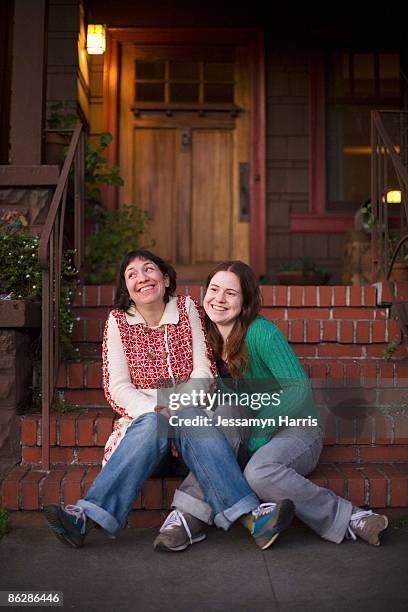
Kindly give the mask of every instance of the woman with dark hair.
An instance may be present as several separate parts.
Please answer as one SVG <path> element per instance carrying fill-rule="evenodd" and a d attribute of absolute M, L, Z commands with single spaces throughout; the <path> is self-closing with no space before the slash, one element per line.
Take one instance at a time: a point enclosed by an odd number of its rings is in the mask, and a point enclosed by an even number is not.
<path fill-rule="evenodd" d="M 323 446 L 323 434 L 319 424 L 319 417 L 313 402 L 310 384 L 298 360 L 283 335 L 275 325 L 259 315 L 261 307 L 261 297 L 259 285 L 251 268 L 241 261 L 226 261 L 215 267 L 208 277 L 204 302 L 208 335 L 217 364 L 221 388 L 242 391 L 249 390 L 251 399 L 259 400 L 259 392 L 278 391 L 279 401 L 267 401 L 262 406 L 250 404 L 250 408 L 240 405 L 221 405 L 215 412 L 214 421 L 226 423 L 221 427 L 239 459 L 247 482 L 259 498 L 279 503 L 284 498 L 294 502 L 296 515 L 322 537 L 338 544 L 346 537 L 354 539 L 358 536 L 372 545 L 379 545 L 381 536 L 388 525 L 388 518 L 354 506 L 348 501 L 336 495 L 328 489 L 317 486 L 305 477 L 316 467 Z M 175 493 L 173 505 L 180 513 L 187 512 L 201 521 L 197 528 L 200 533 L 204 532 L 205 524 L 211 524 L 213 514 L 194 477 L 191 473 Z M 183 527 L 173 527 L 162 532 L 162 546 L 175 551 L 173 544 Z M 256 425 L 252 427 L 239 426 L 231 427 L 231 421 L 242 423 L 251 415 L 256 417 Z M 246 527 L 251 527 L 246 516 Z"/>
<path fill-rule="evenodd" d="M 102 469 L 85 496 L 74 505 L 65 506 L 49 505 L 44 510 L 49 527 L 59 539 L 76 547 L 82 546 L 89 527 L 96 523 L 112 536 L 116 536 L 125 524 L 129 512 L 145 481 L 170 452 L 170 431 L 174 437 L 173 445 L 195 477 L 213 513 L 215 525 L 226 529 L 245 513 L 253 511 L 256 525 L 254 537 L 258 545 L 266 549 L 279 513 L 274 505 L 261 504 L 243 477 L 230 445 L 220 430 L 206 427 L 200 420 L 198 425 L 191 427 L 191 421 L 203 414 L 202 408 L 192 405 L 183 410 L 179 426 L 171 430 L 169 422 L 170 412 L 159 391 L 165 390 L 180 393 L 209 389 L 215 369 L 197 307 L 190 297 L 175 296 L 176 274 L 173 268 L 149 251 L 139 250 L 127 254 L 120 265 L 115 304 L 105 326 L 103 342 L 103 376 L 105 395 L 111 406 L 120 416 L 106 445 Z M 197 528 L 199 521 L 192 516 L 174 511 L 167 519 L 166 526 L 182 526 L 185 540 L 178 545 L 180 550 L 206 537 Z M 287 521 L 293 517 L 293 506 L 288 502 Z"/>

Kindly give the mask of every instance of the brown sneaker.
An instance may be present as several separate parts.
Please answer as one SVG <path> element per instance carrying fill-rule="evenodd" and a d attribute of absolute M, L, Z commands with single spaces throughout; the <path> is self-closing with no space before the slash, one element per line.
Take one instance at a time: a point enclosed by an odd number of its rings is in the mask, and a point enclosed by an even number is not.
<path fill-rule="evenodd" d="M 363 510 L 353 506 L 353 512 L 351 516 L 348 529 L 348 533 L 355 541 L 357 536 L 374 546 L 379 546 L 381 538 L 388 526 L 388 519 L 386 516 L 377 514 L 370 510 Z"/>
<path fill-rule="evenodd" d="M 187 513 L 183 513 L 178 510 L 174 510 L 168 516 L 160 529 L 160 533 L 156 538 L 153 545 L 155 550 L 162 551 L 170 551 L 177 552 L 185 550 L 188 546 L 201 541 L 207 537 L 204 531 L 207 525 L 203 522 L 195 517 Z"/>

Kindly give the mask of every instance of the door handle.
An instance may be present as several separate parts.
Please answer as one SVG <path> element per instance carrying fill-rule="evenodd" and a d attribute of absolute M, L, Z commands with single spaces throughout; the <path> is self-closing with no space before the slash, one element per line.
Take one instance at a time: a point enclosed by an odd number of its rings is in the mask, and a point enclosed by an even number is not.
<path fill-rule="evenodd" d="M 192 138 L 192 133 L 191 135 L 192 130 L 189 128 L 185 128 L 181 130 L 181 147 L 180 147 L 182 152 L 188 152 L 191 150 Z"/>
<path fill-rule="evenodd" d="M 239 165 L 239 222 L 248 222 L 250 219 L 250 202 L 249 179 L 249 163 L 245 162 L 240 162 Z"/>

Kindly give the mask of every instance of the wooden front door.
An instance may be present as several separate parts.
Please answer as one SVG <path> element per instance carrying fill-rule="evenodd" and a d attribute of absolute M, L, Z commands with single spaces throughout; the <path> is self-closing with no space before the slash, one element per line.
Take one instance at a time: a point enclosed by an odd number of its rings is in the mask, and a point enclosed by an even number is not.
<path fill-rule="evenodd" d="M 202 281 L 214 264 L 224 259 L 242 259 L 249 262 L 248 118 L 249 102 L 248 71 L 242 58 L 245 54 L 238 48 L 221 48 L 139 47 L 133 44 L 123 44 L 122 51 L 120 130 L 120 164 L 125 184 L 121 192 L 121 203 L 134 203 L 148 211 L 152 220 L 145 238 L 155 240 L 155 252 L 175 265 L 181 279 L 185 281 Z"/>

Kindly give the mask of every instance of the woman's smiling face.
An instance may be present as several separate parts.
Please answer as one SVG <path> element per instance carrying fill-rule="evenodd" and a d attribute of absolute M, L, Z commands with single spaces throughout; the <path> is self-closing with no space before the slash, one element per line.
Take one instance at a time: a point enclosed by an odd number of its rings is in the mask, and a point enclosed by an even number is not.
<path fill-rule="evenodd" d="M 243 299 L 239 278 L 235 273 L 228 271 L 218 271 L 212 278 L 208 286 L 204 299 L 203 305 L 206 313 L 211 320 L 218 326 L 228 326 L 233 324 L 239 315 L 242 309 Z"/>
<path fill-rule="evenodd" d="M 153 261 L 136 258 L 130 262 L 125 271 L 124 277 L 130 298 L 134 303 L 136 307 L 145 305 L 149 305 L 158 302 L 164 303 L 164 297 L 166 289 L 169 285 L 169 280 L 167 276 L 163 274 L 157 265 Z"/>

